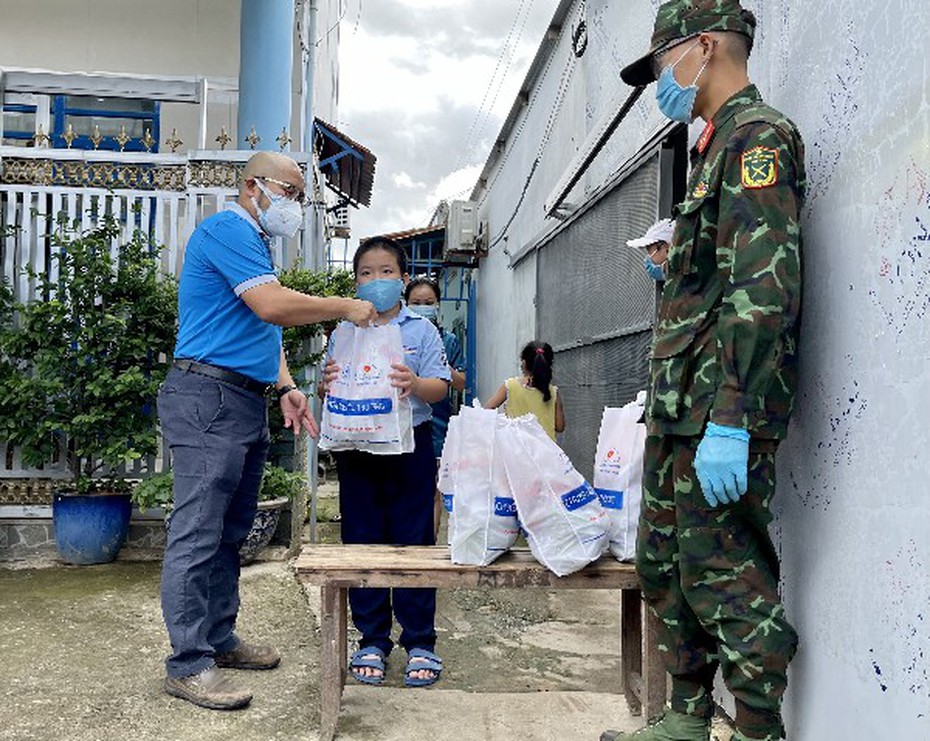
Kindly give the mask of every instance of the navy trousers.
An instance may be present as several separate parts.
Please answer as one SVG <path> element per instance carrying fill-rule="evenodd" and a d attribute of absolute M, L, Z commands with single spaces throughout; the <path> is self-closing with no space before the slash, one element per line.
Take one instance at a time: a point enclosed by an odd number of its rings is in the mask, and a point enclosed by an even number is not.
<path fill-rule="evenodd" d="M 347 544 L 431 545 L 435 543 L 433 516 L 436 468 L 430 422 L 415 427 L 415 451 L 400 455 L 377 455 L 355 451 L 334 452 L 340 488 L 342 541 Z M 413 648 L 433 649 L 437 640 L 434 627 L 436 589 L 418 589 L 354 588 L 349 590 L 349 600 L 354 624 L 361 634 L 360 647 L 376 646 L 388 654 L 394 645 L 391 637 L 392 611 L 401 627 L 399 642 L 408 651 Z"/>
<path fill-rule="evenodd" d="M 234 649 L 238 642 L 234 630 L 239 607 L 239 549 L 251 527 L 257 506 L 257 497 L 269 443 L 266 400 L 262 396 L 201 375 L 172 368 L 158 396 L 158 413 L 171 453 L 174 478 L 174 508 L 170 517 L 161 584 L 162 609 L 173 652 L 166 661 L 167 673 L 176 678 L 198 673 L 214 664 L 213 655 Z"/>

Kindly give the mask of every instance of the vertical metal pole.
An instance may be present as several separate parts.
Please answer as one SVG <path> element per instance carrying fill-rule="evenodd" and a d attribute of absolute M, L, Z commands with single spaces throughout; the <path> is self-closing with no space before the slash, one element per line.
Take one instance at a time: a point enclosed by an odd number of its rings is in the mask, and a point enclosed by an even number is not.
<path fill-rule="evenodd" d="M 304 48 L 302 127 L 302 150 L 308 155 L 307 168 L 307 180 L 310 184 L 311 200 L 316 200 L 313 191 L 314 166 L 313 153 L 314 116 L 314 79 L 316 63 L 317 10 L 317 0 L 305 0 L 303 10 L 304 27 L 305 31 Z M 303 245 L 302 256 L 303 267 L 319 271 L 323 266 L 319 251 L 322 240 L 318 238 L 320 224 L 317 215 L 319 205 L 313 204 L 305 211 L 305 221 L 302 236 Z M 306 473 L 310 486 L 309 519 L 309 539 L 311 543 L 316 542 L 318 479 L 318 448 L 315 442 L 308 437 L 305 444 L 307 453 L 304 457 L 307 467 Z M 322 411 L 315 389 L 317 378 L 316 368 L 307 371 L 306 382 L 313 414 L 319 420 Z M 315 350 L 321 348 L 322 342 L 316 338 L 312 343 Z"/>
<path fill-rule="evenodd" d="M 473 272 L 469 284 L 466 332 L 466 374 L 465 405 L 470 404 L 472 399 L 476 398 L 476 369 L 477 327 L 476 284 Z"/>
<path fill-rule="evenodd" d="M 255 148 L 274 151 L 280 147 L 276 140 L 282 130 L 291 127 L 291 84 L 293 60 L 294 9 L 292 0 L 241 0 L 240 32 L 239 104 L 237 122 L 237 149 L 245 149 L 245 138 L 253 127 L 261 139 Z"/>
<path fill-rule="evenodd" d="M 314 83 L 317 27 L 317 0 L 304 0 L 304 20 L 305 36 L 304 45 L 306 49 L 304 60 L 303 81 L 304 90 L 303 101 L 303 113 L 302 118 L 303 124 L 302 137 L 303 151 L 308 153 L 312 152 L 314 113 Z"/>
<path fill-rule="evenodd" d="M 200 116 L 198 140 L 198 148 L 204 151 L 207 147 L 208 105 L 208 82 L 206 77 L 200 79 L 199 91 L 200 101 Z"/>
<path fill-rule="evenodd" d="M 4 110 L 5 88 L 4 72 L 0 69 L 0 143 L 2 143 L 4 128 Z M 47 126 L 46 128 L 46 133 L 50 133 Z"/>

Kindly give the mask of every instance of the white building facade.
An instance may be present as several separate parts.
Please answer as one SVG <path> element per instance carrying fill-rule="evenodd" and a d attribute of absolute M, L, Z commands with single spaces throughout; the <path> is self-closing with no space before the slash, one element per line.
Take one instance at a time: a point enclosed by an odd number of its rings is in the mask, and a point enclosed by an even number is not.
<path fill-rule="evenodd" d="M 24 3 L 0 0 L 0 275 L 12 285 L 16 300 L 29 300 L 36 285 L 25 270 L 55 271 L 45 220 L 63 213 L 87 229 L 98 214 L 111 213 L 123 224 L 125 239 L 137 228 L 167 248 L 162 252 L 165 271 L 179 275 L 186 241 L 198 223 L 236 197 L 244 164 L 257 148 L 287 152 L 305 169 L 308 198 L 304 228 L 294 240 L 275 239 L 272 250 L 276 266 L 323 268 L 329 242 L 348 235 L 336 222 L 339 205 L 358 205 L 370 196 L 374 157 L 335 129 L 339 91 L 339 36 L 346 5 L 340 0 L 175 0 L 152 4 L 140 0 Z M 0 440 L 0 519 L 6 506 L 47 505 L 49 489 L 27 485 L 10 492 L 9 481 L 29 478 L 52 479 L 68 475 L 62 466 L 51 464 L 39 472 L 21 465 L 18 453 Z M 274 128 L 262 130 L 261 140 L 248 138 L 259 121 L 238 124 L 247 81 L 253 105 L 265 80 L 285 90 Z M 271 31 L 283 39 L 285 54 L 263 61 Z M 244 70 L 239 60 L 248 46 L 253 67 Z M 323 156 L 338 166 L 324 165 Z M 243 7 L 254 15 L 244 19 Z"/>

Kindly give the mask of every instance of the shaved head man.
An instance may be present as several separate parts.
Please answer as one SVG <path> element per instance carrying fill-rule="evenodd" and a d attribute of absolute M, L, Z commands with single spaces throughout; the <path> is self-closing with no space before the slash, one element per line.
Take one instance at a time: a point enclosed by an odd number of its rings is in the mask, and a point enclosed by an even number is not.
<path fill-rule="evenodd" d="M 293 238 L 303 221 L 304 179 L 298 163 L 281 153 L 257 152 L 246 165 L 237 200 L 199 225 L 187 244 L 179 287 L 179 327 L 173 366 L 158 396 L 158 412 L 171 453 L 175 494 L 162 573 L 162 609 L 173 651 L 166 662 L 165 692 L 206 708 L 228 710 L 247 706 L 252 696 L 222 673 L 222 669 L 273 669 L 281 660 L 276 648 L 244 642 L 234 631 L 238 611 L 239 549 L 251 526 L 270 437 L 267 419 L 268 397 L 276 397 L 288 428 L 318 434 L 305 394 L 298 390 L 288 369 L 281 342 L 281 327 L 345 318 L 363 326 L 378 317 L 370 302 L 338 297 L 313 297 L 284 288 L 278 281 L 269 246 L 273 237 Z"/>

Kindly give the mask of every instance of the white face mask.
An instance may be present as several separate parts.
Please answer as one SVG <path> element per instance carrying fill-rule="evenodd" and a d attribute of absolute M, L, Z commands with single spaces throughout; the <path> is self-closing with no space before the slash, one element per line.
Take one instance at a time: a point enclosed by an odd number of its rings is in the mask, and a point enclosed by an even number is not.
<path fill-rule="evenodd" d="M 265 232 L 270 236 L 291 238 L 296 234 L 303 220 L 303 209 L 298 202 L 272 192 L 263 185 L 257 178 L 255 182 L 264 195 L 270 200 L 270 206 L 262 212 L 256 200 L 253 196 L 252 201 L 259 215 L 258 221 Z"/>

